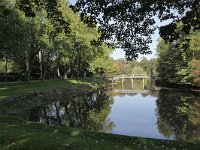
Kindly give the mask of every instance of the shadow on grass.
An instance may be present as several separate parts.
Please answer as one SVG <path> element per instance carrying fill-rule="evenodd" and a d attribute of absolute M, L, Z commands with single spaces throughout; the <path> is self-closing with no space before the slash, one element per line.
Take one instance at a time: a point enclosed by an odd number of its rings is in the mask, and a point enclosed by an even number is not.
<path fill-rule="evenodd" d="M 30 122 L 16 119 L 10 117 L 0 116 L 0 127 L 1 131 L 0 138 L 0 149 L 16 149 L 25 150 L 30 149 L 28 150 L 39 149 L 46 149 L 50 150 L 57 149 L 87 149 L 91 150 L 95 149 L 100 150 L 113 150 L 118 149 L 143 150 L 147 149 L 148 150 L 173 150 L 177 149 L 184 150 L 182 149 L 194 150 L 198 150 L 200 147 L 200 143 L 196 142 L 197 143 L 192 143 L 177 141 L 171 141 L 150 139 L 133 137 L 113 135 L 109 134 L 102 133 L 98 133 L 76 129 L 72 129 L 64 127 L 48 125 Z"/>

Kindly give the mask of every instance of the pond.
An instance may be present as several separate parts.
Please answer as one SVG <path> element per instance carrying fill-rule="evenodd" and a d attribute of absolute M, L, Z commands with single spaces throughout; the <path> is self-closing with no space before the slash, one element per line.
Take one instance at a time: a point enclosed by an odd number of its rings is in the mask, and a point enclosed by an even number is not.
<path fill-rule="evenodd" d="M 148 80 L 131 80 L 127 79 L 122 81 L 120 79 L 112 88 L 106 89 L 100 89 L 77 96 L 66 97 L 66 96 L 55 98 L 55 100 L 51 103 L 27 110 L 19 112 L 17 116 L 27 120 L 49 124 L 53 124 L 70 127 L 86 129 L 92 131 L 103 132 L 123 135 L 143 137 L 174 140 L 176 139 L 191 140 L 196 140 L 200 139 L 200 96 L 195 93 L 181 91 L 158 89 L 155 90 L 155 86 Z"/>

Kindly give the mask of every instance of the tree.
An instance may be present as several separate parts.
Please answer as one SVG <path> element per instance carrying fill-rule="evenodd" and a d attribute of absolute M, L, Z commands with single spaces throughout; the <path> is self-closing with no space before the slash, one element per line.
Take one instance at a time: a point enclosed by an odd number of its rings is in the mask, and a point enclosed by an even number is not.
<path fill-rule="evenodd" d="M 117 67 L 114 63 L 112 59 L 110 58 L 109 57 L 111 50 L 110 48 L 105 45 L 101 45 L 103 46 L 99 47 L 100 49 L 100 53 L 96 55 L 96 56 L 93 61 L 89 64 L 90 66 L 89 65 L 89 70 L 93 73 L 98 76 L 104 76 L 102 75 L 106 76 L 110 75 L 117 71 L 118 68 Z"/>
<path fill-rule="evenodd" d="M 168 80 L 170 80 L 175 79 L 175 75 L 176 71 L 175 66 L 175 62 L 173 61 L 177 60 L 173 57 L 175 56 L 177 56 L 175 55 L 180 56 L 179 53 L 174 54 L 173 46 L 170 44 L 165 42 L 164 40 L 160 39 L 159 43 L 157 47 L 157 52 L 159 57 L 158 60 L 157 72 L 159 73 L 158 76 L 163 79 Z"/>
<path fill-rule="evenodd" d="M 151 65 L 152 65 L 149 60 L 145 57 L 143 57 L 139 63 L 140 65 L 144 70 L 146 72 L 149 74 L 151 73 Z"/>
<path fill-rule="evenodd" d="M 147 74 L 142 67 L 138 66 L 137 66 L 133 68 L 132 69 L 132 74 Z"/>
<path fill-rule="evenodd" d="M 192 74 L 194 78 L 194 82 L 193 80 L 194 84 L 195 85 L 198 87 L 200 87 L 200 60 L 194 60 L 191 62 L 192 70 Z"/>
<path fill-rule="evenodd" d="M 1 21 L 0 28 L 0 59 L 5 62 L 4 71 L 5 82 L 7 82 L 7 76 L 9 65 L 10 63 L 14 61 L 15 58 L 14 57 L 19 51 L 21 47 L 20 45 L 21 37 L 23 37 L 23 32 L 21 32 L 21 25 L 23 22 L 20 18 L 18 11 L 14 9 L 14 5 L 8 1 L 4 0 L 0 0 L 0 23 Z"/>
<path fill-rule="evenodd" d="M 120 68 L 120 74 L 124 74 L 125 72 L 125 67 L 126 61 L 123 59 L 119 59 L 117 60 L 116 61 L 116 65 L 117 63 L 119 70 Z"/>
<path fill-rule="evenodd" d="M 199 42 L 200 32 L 198 31 L 194 31 L 196 32 L 191 32 L 190 34 L 186 35 L 182 32 L 182 37 L 177 40 L 176 42 L 170 43 L 163 40 L 160 40 L 160 41 L 157 48 L 158 56 L 159 56 L 158 65 L 157 69 L 160 77 L 170 82 L 174 81 L 172 82 L 179 84 L 198 85 L 198 69 L 199 71 L 198 60 L 200 59 Z M 181 25 L 180 28 L 182 27 Z"/>
<path fill-rule="evenodd" d="M 25 16 L 34 18 L 35 17 L 37 16 L 37 9 L 34 8 L 36 7 L 40 7 L 46 10 L 47 14 L 47 18 L 50 20 L 53 25 L 57 30 L 57 31 L 64 30 L 64 31 L 67 35 L 70 31 L 70 29 L 69 27 L 70 23 L 64 18 L 63 13 L 58 9 L 63 5 L 61 4 L 67 5 L 66 2 L 67 1 L 61 0 L 56 1 L 48 0 L 16 0 L 17 6 L 17 7 L 25 13 Z"/>
<path fill-rule="evenodd" d="M 80 11 L 80 16 L 83 21 L 88 24 L 89 27 L 94 27 L 98 26 L 101 36 L 98 40 L 108 42 L 113 41 L 116 47 L 120 47 L 124 49 L 126 53 L 127 60 L 132 60 L 133 58 L 137 58 L 138 54 L 147 54 L 151 53 L 150 49 L 148 44 L 152 42 L 151 35 L 154 31 L 156 29 L 155 24 L 155 15 L 161 20 L 173 19 L 172 23 L 166 26 L 160 28 L 160 34 L 165 40 L 172 41 L 177 39 L 181 37 L 179 32 L 176 32 L 177 26 L 177 22 L 182 21 L 183 25 L 181 29 L 182 33 L 188 34 L 191 30 L 195 31 L 200 29 L 199 11 L 200 3 L 198 0 L 191 0 L 185 1 L 181 0 L 175 1 L 158 0 L 154 1 L 141 1 L 137 0 L 127 1 L 121 1 L 115 0 L 111 1 L 83 0 L 78 0 L 75 6 L 70 6 L 75 12 Z M 64 19 L 63 13 L 59 9 L 61 5 L 60 1 L 44 0 L 17 0 L 19 8 L 25 12 L 26 16 L 35 17 L 36 15 L 35 8 L 34 10 L 35 5 L 43 7 L 47 12 L 47 16 L 51 21 L 55 28 L 59 30 L 63 29 L 65 33 L 69 33 L 69 27 L 70 21 Z M 173 11 L 177 11 L 179 13 L 173 13 Z"/>
<path fill-rule="evenodd" d="M 126 65 L 125 63 L 124 69 L 124 73 L 127 74 L 131 74 L 132 72 L 132 70 L 133 68 L 138 66 L 139 64 L 139 62 L 135 60 L 131 60 L 133 61 L 128 61 Z"/>
<path fill-rule="evenodd" d="M 165 0 L 143 1 L 135 0 L 127 1 L 111 0 L 107 1 L 103 0 L 102 1 L 96 0 L 78 0 L 75 6 L 71 6 L 74 11 L 80 11 L 80 15 L 83 21 L 89 24 L 89 26 L 94 26 L 98 24 L 101 35 L 101 40 L 117 40 L 116 45 L 121 47 L 125 50 L 127 59 L 132 60 L 133 58 L 137 58 L 138 54 L 148 54 L 152 52 L 150 52 L 148 44 L 152 42 L 151 39 L 151 35 L 155 29 L 155 15 L 161 20 L 173 19 L 173 22 L 167 26 L 161 27 L 160 31 L 160 35 L 166 40 L 172 41 L 179 38 L 179 33 L 175 31 L 177 27 L 177 21 L 182 20 L 183 24 L 182 32 L 189 34 L 190 29 L 194 30 L 200 29 L 200 20 L 199 13 L 200 4 L 199 0 L 191 0 L 185 1 L 181 0 L 173 1 Z M 174 9 L 179 13 L 172 13 Z"/>
<path fill-rule="evenodd" d="M 65 62 L 67 66 L 66 67 L 67 73 L 69 77 L 84 77 L 88 75 L 91 70 L 90 65 L 92 63 L 97 59 L 102 56 L 105 57 L 106 55 L 106 59 L 109 59 L 109 53 L 110 49 L 106 49 L 106 46 L 93 44 L 94 41 L 98 40 L 99 36 L 99 34 L 96 28 L 91 27 L 87 27 L 87 25 L 83 23 L 80 19 L 73 11 L 68 8 L 64 10 L 68 9 L 68 12 L 64 15 L 68 16 L 69 19 L 71 23 L 70 25 L 71 31 L 67 39 L 69 47 L 66 49 L 65 53 L 66 55 L 62 58 Z"/>
<path fill-rule="evenodd" d="M 0 57 L 1 61 L 5 61 L 0 65 L 4 64 L 5 81 L 7 81 L 7 75 L 10 68 L 10 63 L 14 66 L 12 71 L 15 73 L 19 72 L 21 76 L 25 76 L 28 83 L 32 79 L 60 78 L 64 76 L 67 77 L 84 77 L 93 75 L 99 67 L 105 75 L 114 71 L 113 63 L 109 56 L 112 49 L 105 44 L 98 42 L 99 34 L 96 27 L 89 27 L 79 18 L 78 14 L 76 14 L 69 8 L 69 4 L 64 0 L 53 1 L 47 0 L 42 1 L 38 0 L 16 0 L 10 1 L 4 0 L 0 0 L 0 21 L 2 22 L 0 25 Z M 98 61 L 103 62 L 101 65 L 97 63 Z"/>

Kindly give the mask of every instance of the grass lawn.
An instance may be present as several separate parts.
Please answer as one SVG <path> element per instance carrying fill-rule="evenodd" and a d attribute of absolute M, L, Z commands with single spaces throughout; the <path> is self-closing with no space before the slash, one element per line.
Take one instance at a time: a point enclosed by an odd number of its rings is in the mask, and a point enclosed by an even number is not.
<path fill-rule="evenodd" d="M 200 143 L 190 143 L 178 141 L 174 142 L 175 141 L 170 141 L 150 139 L 122 136 L 114 135 L 102 133 L 92 133 L 92 132 L 75 129 L 70 129 L 65 127 L 53 126 L 26 121 L 20 120 L 13 118 L 0 116 L 0 149 L 3 150 L 54 150 L 59 149 L 80 150 L 86 149 L 97 150 L 117 150 L 115 149 L 124 150 L 184 150 L 199 150 L 200 146 Z"/>
<path fill-rule="evenodd" d="M 85 78 L 87 79 L 75 80 L 64 80 L 38 81 L 29 83 L 23 82 L 19 82 L 3 84 L 0 84 L 0 100 L 6 98 L 13 96 L 23 95 L 26 94 L 36 92 L 45 91 L 57 88 L 61 88 L 78 85 L 91 85 L 91 84 L 104 82 L 106 80 L 104 80 L 97 78 Z"/>

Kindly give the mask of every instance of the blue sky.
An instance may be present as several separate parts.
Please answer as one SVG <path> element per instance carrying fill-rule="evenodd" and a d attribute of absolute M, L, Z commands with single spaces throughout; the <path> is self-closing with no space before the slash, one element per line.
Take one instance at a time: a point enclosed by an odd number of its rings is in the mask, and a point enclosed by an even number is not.
<path fill-rule="evenodd" d="M 152 52 L 152 54 L 147 55 L 141 55 L 140 53 L 139 57 L 139 60 L 144 56 L 148 59 L 155 58 L 156 56 L 156 49 L 158 42 L 159 36 L 160 38 L 159 34 L 159 30 L 157 29 L 154 33 L 153 35 L 152 33 L 152 43 L 150 45 L 150 49 Z M 113 51 L 111 55 L 112 58 L 113 56 L 113 59 L 125 58 L 125 54 L 123 50 L 121 49 L 117 49 Z M 156 25 L 157 26 L 159 27 L 160 26 L 168 24 L 172 21 L 170 20 L 169 20 L 161 22 L 158 20 L 159 19 L 155 17 Z M 68 0 L 71 4 L 75 4 L 76 0 Z"/>

